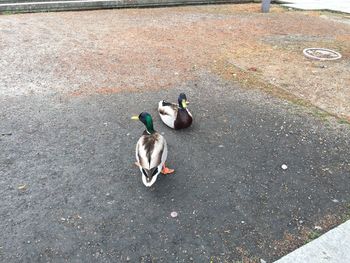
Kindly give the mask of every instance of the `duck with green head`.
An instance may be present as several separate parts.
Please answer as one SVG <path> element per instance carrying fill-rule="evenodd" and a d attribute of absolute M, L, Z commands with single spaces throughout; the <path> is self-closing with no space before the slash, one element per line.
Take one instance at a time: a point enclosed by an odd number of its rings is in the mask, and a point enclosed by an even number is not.
<path fill-rule="evenodd" d="M 142 112 L 139 116 L 133 116 L 132 119 L 135 120 L 140 120 L 144 124 L 146 128 L 142 135 L 138 141 L 136 147 L 136 164 L 139 168 L 141 172 L 142 176 L 142 181 L 145 186 L 149 187 L 153 185 L 157 179 L 158 173 L 169 174 L 174 172 L 174 169 L 170 169 L 165 166 L 165 162 L 167 158 L 167 145 L 166 141 L 164 137 L 154 130 L 152 118 L 150 114 L 146 112 Z"/>
<path fill-rule="evenodd" d="M 181 93 L 178 98 L 178 104 L 166 102 L 165 100 L 159 102 L 158 107 L 158 111 L 161 118 L 164 123 L 169 127 L 177 130 L 179 129 L 183 129 L 189 127 L 192 123 L 193 119 L 192 115 L 187 107 L 188 103 L 185 93 Z"/>

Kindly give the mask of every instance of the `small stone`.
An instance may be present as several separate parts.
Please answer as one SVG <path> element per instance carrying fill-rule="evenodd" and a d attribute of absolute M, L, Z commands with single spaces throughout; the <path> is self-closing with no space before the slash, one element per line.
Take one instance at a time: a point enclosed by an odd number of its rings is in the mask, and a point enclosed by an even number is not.
<path fill-rule="evenodd" d="M 246 223 L 244 222 L 246 221 L 241 221 L 242 224 Z"/>
<path fill-rule="evenodd" d="M 260 259 L 260 263 L 265 263 L 267 262 L 263 259 Z"/>
<path fill-rule="evenodd" d="M 65 221 L 66 219 L 63 217 L 61 217 L 61 221 Z"/>
<path fill-rule="evenodd" d="M 130 261 L 130 257 L 128 255 L 126 258 L 127 261 Z"/>
<path fill-rule="evenodd" d="M 288 168 L 286 164 L 282 164 L 281 168 L 284 170 L 286 170 Z"/>
<path fill-rule="evenodd" d="M 333 199 L 332 202 L 337 203 L 339 203 L 339 200 L 335 199 Z"/>
<path fill-rule="evenodd" d="M 224 145 L 220 145 L 217 147 L 222 148 L 224 147 Z"/>
<path fill-rule="evenodd" d="M 18 190 L 26 190 L 27 186 L 26 184 L 21 184 L 18 186 Z"/>
<path fill-rule="evenodd" d="M 170 217 L 176 218 L 178 215 L 178 213 L 174 211 L 173 212 L 172 211 L 170 215 L 172 216 Z"/>
<path fill-rule="evenodd" d="M 315 226 L 314 229 L 317 230 L 322 230 L 322 227 L 320 226 Z"/>

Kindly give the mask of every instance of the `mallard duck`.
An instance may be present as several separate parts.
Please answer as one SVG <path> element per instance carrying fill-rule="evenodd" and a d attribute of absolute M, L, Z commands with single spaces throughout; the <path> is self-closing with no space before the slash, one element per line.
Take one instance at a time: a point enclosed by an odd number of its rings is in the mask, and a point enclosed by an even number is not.
<path fill-rule="evenodd" d="M 174 169 L 170 169 L 165 166 L 165 162 L 167 158 L 167 145 L 166 141 L 164 137 L 154 130 L 152 118 L 150 114 L 146 112 L 142 112 L 139 116 L 133 116 L 132 119 L 135 120 L 140 120 L 144 124 L 146 128 L 136 145 L 136 158 L 137 162 L 135 163 L 139 168 L 141 172 L 142 176 L 142 181 L 145 186 L 149 187 L 153 185 L 157 179 L 158 173 L 169 174 L 174 172 Z"/>
<path fill-rule="evenodd" d="M 177 104 L 171 103 L 164 101 L 165 100 L 159 102 L 158 109 L 159 114 L 162 120 L 165 124 L 171 128 L 176 129 L 181 129 L 189 127 L 192 123 L 193 118 L 187 107 L 188 102 L 185 94 L 181 93 L 178 98 L 178 106 Z"/>

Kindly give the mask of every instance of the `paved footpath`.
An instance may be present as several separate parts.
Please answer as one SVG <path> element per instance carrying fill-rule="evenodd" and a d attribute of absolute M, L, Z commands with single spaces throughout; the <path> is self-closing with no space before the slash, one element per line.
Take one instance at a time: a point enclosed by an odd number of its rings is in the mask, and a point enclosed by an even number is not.
<path fill-rule="evenodd" d="M 279 0 L 279 2 L 281 2 L 288 3 L 283 5 L 285 6 L 306 10 L 328 10 L 342 12 L 346 13 L 350 13 L 350 1 L 346 0 L 335 0 L 331 1 L 323 0 Z"/>
<path fill-rule="evenodd" d="M 306 262 L 311 263 L 325 263 L 323 262 L 331 263 L 350 262 L 350 220 L 330 231 L 320 237 L 278 260 L 274 263 L 302 263 Z"/>

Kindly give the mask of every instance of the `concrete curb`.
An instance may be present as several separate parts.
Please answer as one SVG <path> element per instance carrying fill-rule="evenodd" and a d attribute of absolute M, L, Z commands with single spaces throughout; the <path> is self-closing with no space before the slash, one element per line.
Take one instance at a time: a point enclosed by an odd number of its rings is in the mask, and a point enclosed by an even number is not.
<path fill-rule="evenodd" d="M 254 2 L 250 0 L 188 0 L 190 1 L 182 0 L 130 0 L 132 1 L 124 0 L 109 1 L 103 0 L 80 0 L 76 1 L 72 0 L 73 1 L 56 1 L 34 2 L 27 2 L 7 3 L 1 2 L 0 7 L 0 12 L 11 12 L 15 13 L 34 12 L 57 11 L 67 11 L 82 10 L 103 9 L 122 8 L 139 7 L 151 7 L 174 6 L 185 5 L 208 4 L 242 3 Z"/>
<path fill-rule="evenodd" d="M 301 247 L 287 255 L 276 261 L 273 263 L 327 263 L 333 263 L 350 262 L 350 219 L 348 221 L 329 231 L 320 237 Z"/>

